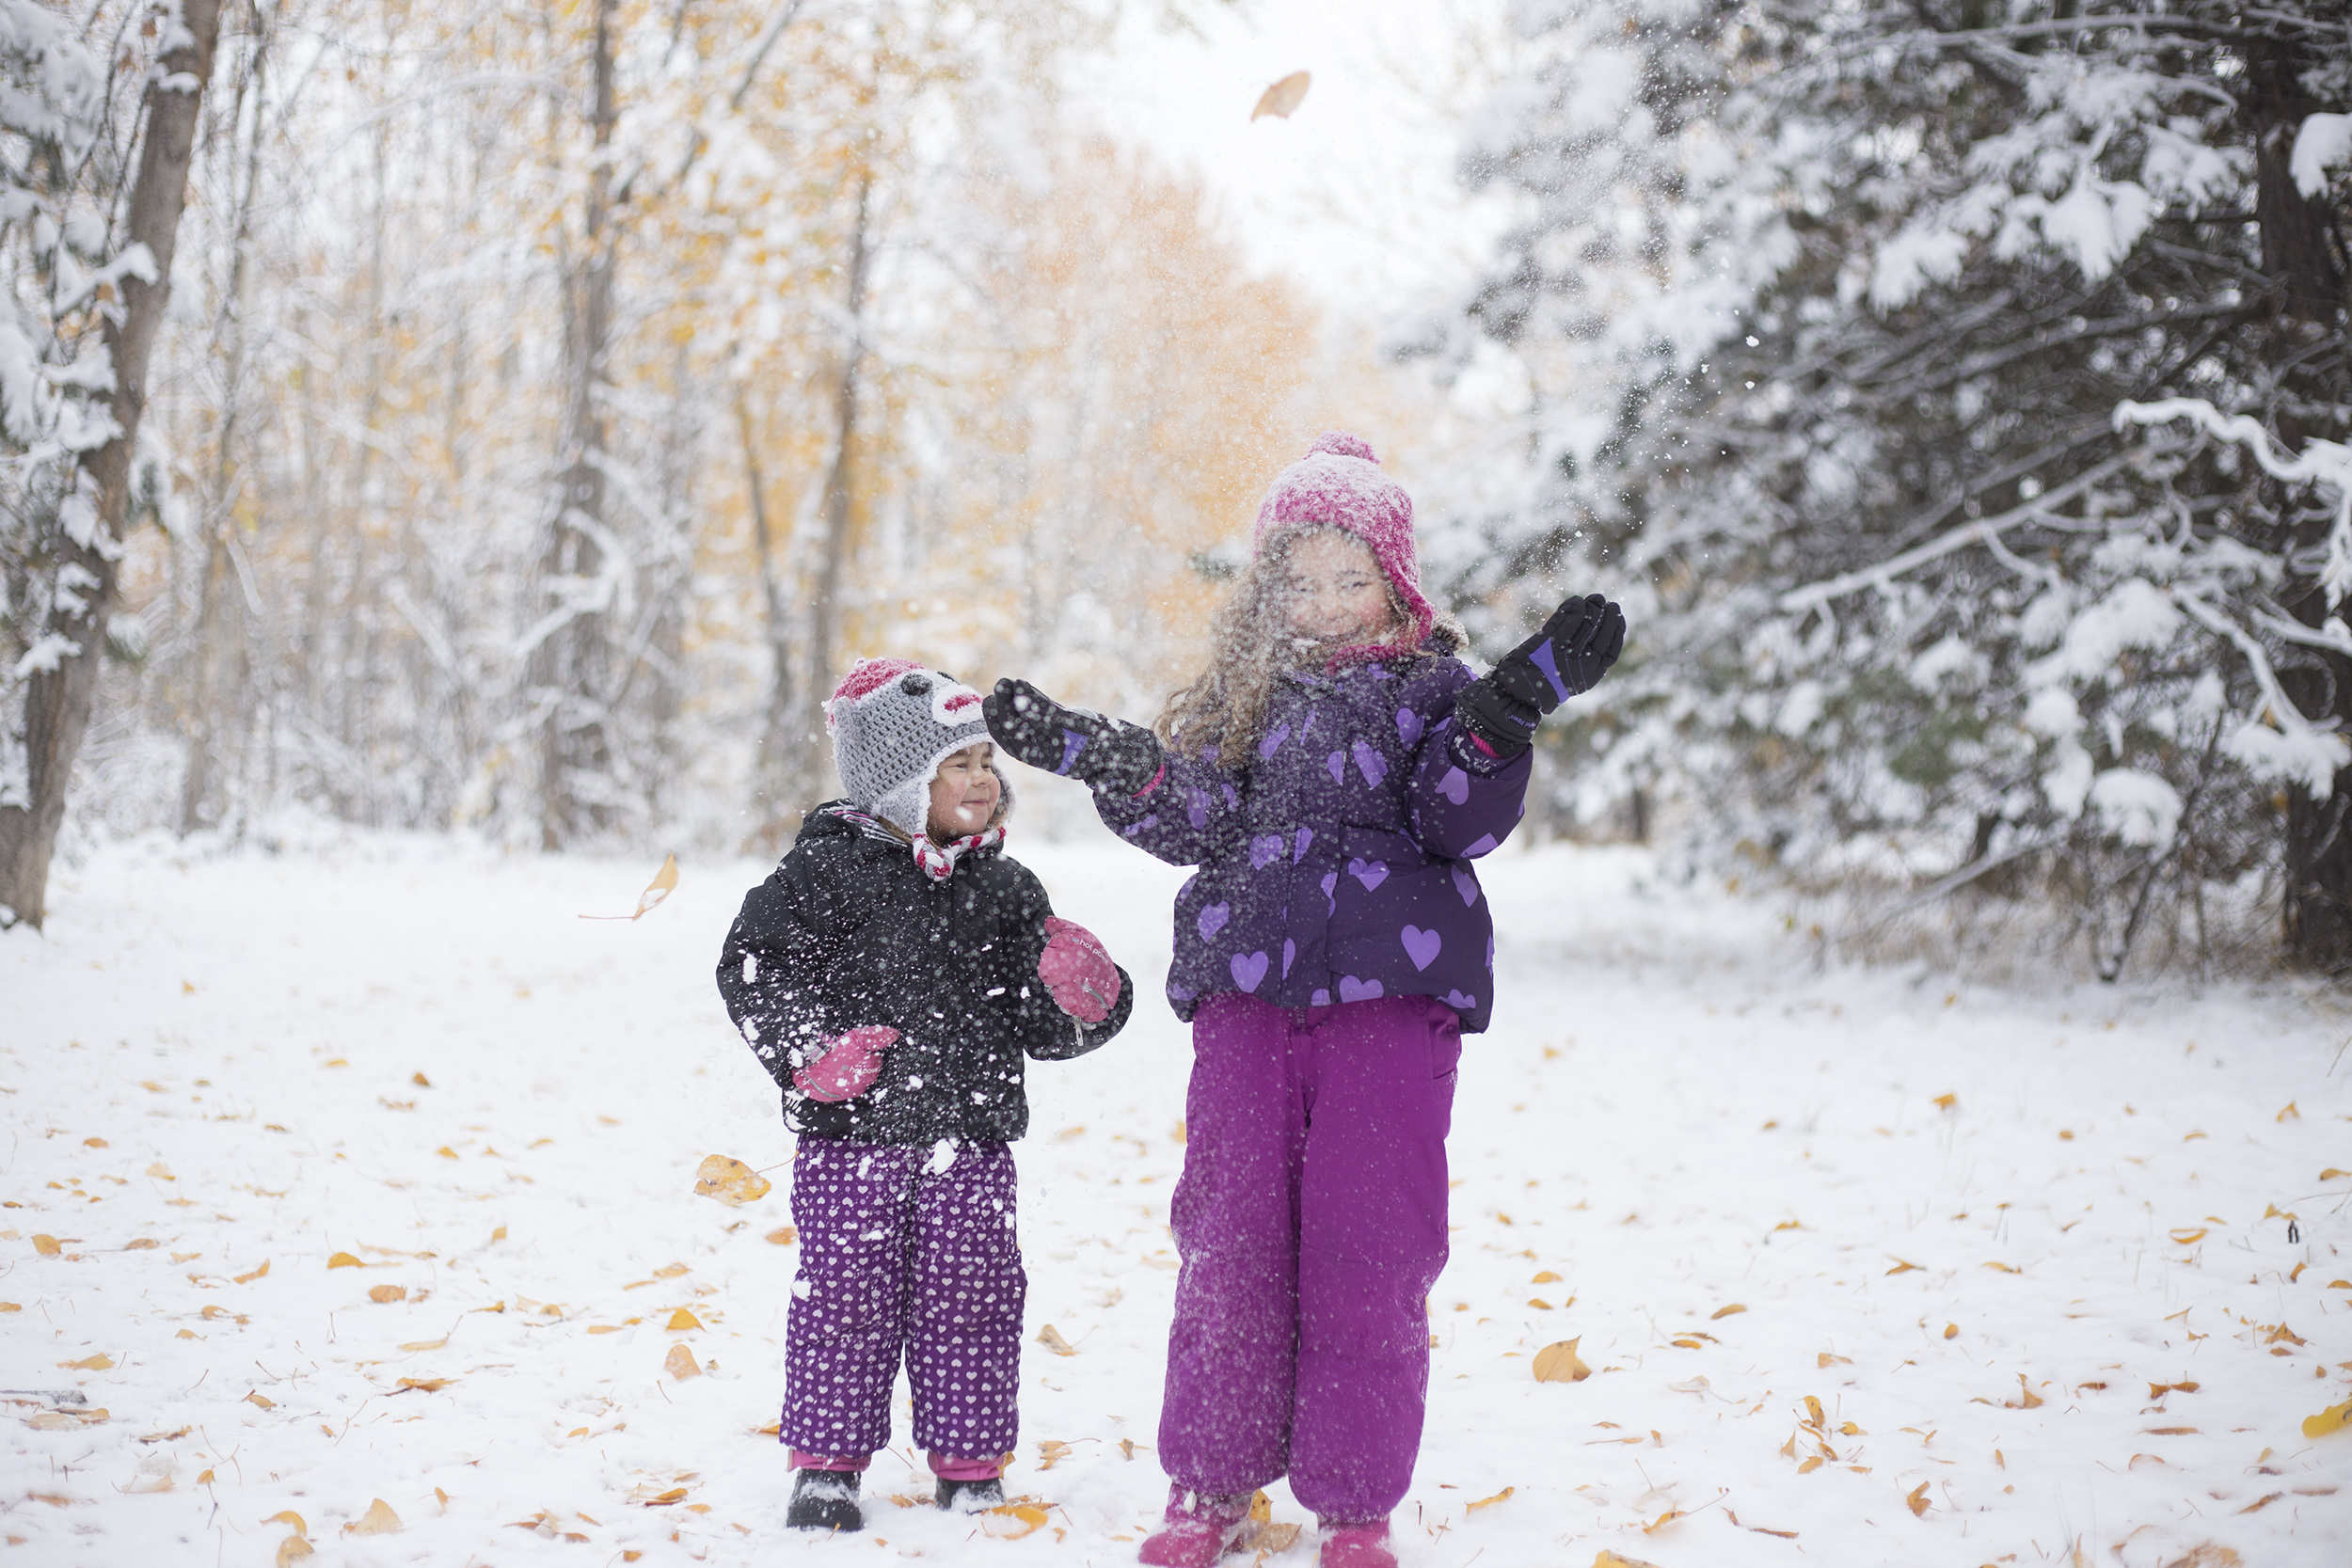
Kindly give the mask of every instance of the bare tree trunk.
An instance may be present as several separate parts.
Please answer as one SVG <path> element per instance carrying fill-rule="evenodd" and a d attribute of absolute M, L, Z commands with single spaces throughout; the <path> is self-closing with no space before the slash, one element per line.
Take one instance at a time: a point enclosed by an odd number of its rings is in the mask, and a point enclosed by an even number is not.
<path fill-rule="evenodd" d="M 558 506 L 539 565 L 550 593 L 549 614 L 567 611 L 531 652 L 531 687 L 539 709 L 540 822 L 542 847 L 556 850 L 584 832 L 609 826 L 612 813 L 603 801 L 581 799 L 579 781 L 607 772 L 612 759 L 606 702 L 611 651 L 607 607 L 576 601 L 605 572 L 605 423 L 596 392 L 607 368 L 615 261 L 610 147 L 616 116 L 612 29 L 617 0 L 597 0 L 594 39 L 591 165 L 585 198 L 582 277 L 568 281 L 570 386 Z"/>
<path fill-rule="evenodd" d="M 773 849 L 779 845 L 791 802 L 787 799 L 796 769 L 792 767 L 790 723 L 795 703 L 794 667 L 790 648 L 791 626 L 786 597 L 778 583 L 779 550 L 769 515 L 752 414 L 739 388 L 735 400 L 763 600 L 764 625 L 771 658 L 771 670 L 761 734 L 754 768 L 754 798 L 761 817 L 749 841 L 762 849 Z"/>
<path fill-rule="evenodd" d="M 249 80 L 254 119 L 240 192 L 235 192 L 229 276 L 214 341 L 214 356 L 222 363 L 224 393 L 215 434 L 215 462 L 203 510 L 205 558 L 200 580 L 195 657 L 196 676 L 182 793 L 180 832 L 184 834 L 219 822 L 214 800 L 217 776 L 230 760 L 223 755 L 228 737 L 245 731 L 249 655 L 243 584 L 233 552 L 237 479 L 232 454 L 246 377 L 244 293 L 253 203 L 258 187 L 265 115 L 269 34 L 258 4 L 252 8 L 254 37 Z M 227 117 L 231 145 L 243 117 L 248 81 L 240 79 Z"/>
<path fill-rule="evenodd" d="M 120 317 L 109 316 L 101 329 L 116 375 L 109 406 L 119 433 L 81 460 L 87 487 L 95 489 L 96 524 L 82 541 L 60 537 L 59 559 L 87 574 L 92 585 L 79 595 L 61 595 L 44 629 L 70 641 L 78 652 L 30 676 L 25 705 L 28 802 L 0 807 L 0 908 L 39 928 L 46 913 L 46 884 L 72 771 L 88 727 L 109 619 L 119 594 L 119 561 L 127 531 L 133 460 L 144 406 L 149 360 L 168 301 L 170 271 L 204 89 L 211 76 L 219 22 L 219 0 L 182 0 L 179 16 L 187 39 L 164 54 L 146 91 L 144 135 L 128 209 L 125 246 L 145 245 L 154 262 L 154 281 L 125 276 Z"/>
<path fill-rule="evenodd" d="M 2303 118 L 2324 106 L 2305 95 L 2298 77 L 2311 62 L 2283 41 L 2271 41 L 2249 51 L 2244 105 L 2257 142 L 2257 207 L 2265 270 L 2282 286 L 2281 319 L 2271 325 L 2278 355 L 2297 356 L 2327 334 L 2342 331 L 2346 305 L 2344 274 L 2335 256 L 2334 213 L 2325 199 L 2305 198 L 2293 181 L 2289 157 Z M 2282 922 L 2285 943 L 2298 961 L 2328 973 L 2352 972 L 2352 769 L 2343 769 L 2325 797 L 2293 785 L 2287 811 Z M 2352 725 L 2352 660 L 2328 651 L 2304 648 L 2279 673 L 2285 692 L 2305 713 Z M 2290 612 L 2315 629 L 2336 611 L 2314 578 L 2299 573 L 2279 595 Z M 2324 555 L 2326 518 L 2308 507 L 2292 561 L 2317 561 Z M 2285 410 L 2275 420 L 2289 450 L 2299 449 L 2308 437 L 2303 420 Z M 2346 395 L 2339 374 L 2333 386 L 2299 388 L 2311 402 L 2332 402 Z M 2307 381 L 2290 367 L 2285 377 Z"/>
<path fill-rule="evenodd" d="M 815 714 L 834 676 L 841 619 L 841 583 L 849 554 L 855 514 L 854 462 L 860 402 L 865 306 L 871 249 L 868 230 L 872 177 L 867 171 L 861 173 L 850 238 L 847 308 L 849 329 L 835 389 L 836 449 L 825 481 L 822 506 L 823 527 L 817 579 L 810 608 L 806 664 L 789 742 L 803 742 L 799 749 L 801 794 L 813 797 L 820 789 L 826 762 L 813 740 L 821 730 Z"/>

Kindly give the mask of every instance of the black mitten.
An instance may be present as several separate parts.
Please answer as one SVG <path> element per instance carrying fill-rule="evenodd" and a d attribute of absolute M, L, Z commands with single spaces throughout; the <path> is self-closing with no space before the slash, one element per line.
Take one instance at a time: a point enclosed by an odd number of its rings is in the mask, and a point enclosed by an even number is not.
<path fill-rule="evenodd" d="M 1079 780 L 1099 792 L 1131 797 L 1144 790 L 1164 765 L 1161 744 L 1150 730 L 1087 710 L 1059 705 L 1026 681 L 1001 678 L 982 706 L 991 736 L 1007 752 L 1034 767 Z"/>
<path fill-rule="evenodd" d="M 1465 688 L 1456 698 L 1455 719 L 1466 732 L 1485 741 L 1500 757 L 1515 757 L 1528 749 L 1537 723 L 1569 696 L 1591 689 L 1614 663 L 1622 650 L 1626 627 L 1621 608 L 1597 594 L 1564 600 L 1538 632 L 1505 656 L 1487 675 Z"/>

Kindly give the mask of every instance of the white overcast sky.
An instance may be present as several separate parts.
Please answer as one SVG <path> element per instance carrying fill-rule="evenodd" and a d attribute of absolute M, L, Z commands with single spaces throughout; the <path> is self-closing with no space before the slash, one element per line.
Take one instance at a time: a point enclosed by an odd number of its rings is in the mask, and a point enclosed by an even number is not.
<path fill-rule="evenodd" d="M 1255 268 L 1290 273 L 1327 306 L 1373 323 L 1454 297 L 1486 254 L 1506 215 L 1499 198 L 1470 199 L 1454 180 L 1462 117 L 1475 109 L 1503 54 L 1500 0 L 1247 0 L 1231 11 L 1196 5 L 1198 34 L 1161 28 L 1151 6 L 1134 5 L 1112 55 L 1071 84 L 1078 115 L 1205 182 L 1230 236 L 1242 244 Z M 1291 119 L 1248 118 L 1261 93 L 1272 82 L 1301 69 L 1313 73 L 1308 99 Z"/>

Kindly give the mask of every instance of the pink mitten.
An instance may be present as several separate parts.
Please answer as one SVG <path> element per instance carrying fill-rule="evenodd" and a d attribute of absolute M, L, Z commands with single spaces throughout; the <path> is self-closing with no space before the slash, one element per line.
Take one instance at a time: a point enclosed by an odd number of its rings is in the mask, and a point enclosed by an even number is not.
<path fill-rule="evenodd" d="M 1089 1024 L 1103 1022 L 1119 1000 L 1120 984 L 1119 970 L 1098 939 L 1080 926 L 1055 916 L 1044 921 L 1049 937 L 1037 970 L 1057 1005 L 1066 1013 Z"/>
<path fill-rule="evenodd" d="M 868 1025 L 850 1029 L 833 1042 L 824 1054 L 794 1074 L 793 1084 L 814 1099 L 823 1101 L 837 1101 L 856 1096 L 873 1085 L 881 1070 L 880 1053 L 899 1038 L 898 1031 L 887 1026 Z"/>

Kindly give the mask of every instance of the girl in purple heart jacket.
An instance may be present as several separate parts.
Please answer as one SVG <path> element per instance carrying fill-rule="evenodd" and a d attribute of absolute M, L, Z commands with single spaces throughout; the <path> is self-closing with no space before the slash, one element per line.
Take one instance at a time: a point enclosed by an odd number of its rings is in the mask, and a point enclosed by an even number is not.
<path fill-rule="evenodd" d="M 1447 1137 L 1460 1035 L 1485 1029 L 1492 1002 L 1493 927 L 1472 863 L 1509 834 L 1521 814 L 1533 733 L 1543 715 L 1600 679 L 1623 647 L 1623 613 L 1597 595 L 1569 600 L 1484 678 L 1460 662 L 1461 628 L 1432 607 L 1419 587 L 1410 500 L 1359 438 L 1333 432 L 1279 476 L 1258 513 L 1254 559 L 1216 620 L 1213 662 L 1168 702 L 1155 732 L 1056 704 L 1025 681 L 1000 681 L 985 705 L 991 734 L 1016 758 L 1089 784 L 1104 823 L 1159 859 L 1200 868 L 1179 895 L 1168 998 L 1195 1033 L 1185 1162 L 1170 1216 L 1182 1257 L 1159 1449 L 1172 1485 L 1164 1528 L 1142 1545 L 1140 1560 L 1166 1568 L 1205 1568 L 1241 1541 L 1252 1492 L 1283 1475 L 1322 1523 L 1325 1568 L 1393 1568 L 1386 1518 L 1407 1490 L 1421 1434 L 1429 1362 L 1425 1299 L 1447 1256 Z"/>

